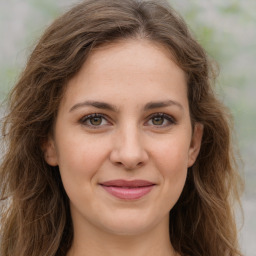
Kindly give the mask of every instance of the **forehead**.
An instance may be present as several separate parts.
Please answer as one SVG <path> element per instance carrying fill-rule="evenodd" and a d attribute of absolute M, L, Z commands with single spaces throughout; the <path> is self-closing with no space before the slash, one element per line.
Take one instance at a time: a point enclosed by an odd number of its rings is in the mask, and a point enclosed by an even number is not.
<path fill-rule="evenodd" d="M 122 39 L 114 41 L 110 43 L 101 45 L 92 49 L 87 59 L 84 64 L 88 66 L 87 63 L 91 61 L 91 64 L 99 64 L 98 61 L 107 61 L 112 64 L 117 61 L 126 64 L 125 62 L 126 60 L 128 65 L 131 65 L 131 62 L 134 62 L 134 65 L 139 65 L 138 60 L 140 60 L 144 66 L 148 67 L 146 64 L 158 63 L 166 64 L 166 61 L 170 62 L 170 61 L 178 67 L 177 62 L 170 48 L 163 44 L 152 40 L 131 38 L 129 39 Z M 150 57 L 151 61 L 148 61 Z M 162 62 L 165 60 L 165 63 Z"/>
<path fill-rule="evenodd" d="M 124 97 L 123 93 L 127 93 L 127 97 L 133 93 L 147 95 L 147 92 L 151 96 L 162 97 L 163 93 L 175 94 L 178 91 L 185 91 L 186 96 L 186 76 L 182 69 L 173 61 L 173 57 L 171 53 L 167 48 L 160 44 L 144 40 L 123 40 L 94 49 L 90 54 L 80 70 L 68 83 L 65 97 L 78 100 L 88 96 L 96 98 L 101 96 L 110 101 L 117 95 Z M 184 96 L 180 92 L 180 96 Z"/>

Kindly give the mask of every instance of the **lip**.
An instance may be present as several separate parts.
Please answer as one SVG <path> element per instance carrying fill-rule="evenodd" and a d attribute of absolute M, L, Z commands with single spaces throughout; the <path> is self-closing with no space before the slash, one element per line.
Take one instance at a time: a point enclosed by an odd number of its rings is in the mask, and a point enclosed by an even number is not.
<path fill-rule="evenodd" d="M 130 180 L 132 181 L 124 180 L 111 180 L 99 184 L 103 187 L 103 189 L 113 196 L 114 196 L 120 199 L 129 200 L 134 200 L 139 199 L 148 194 L 153 188 L 156 184 L 153 183 L 149 181 L 143 180 Z"/>

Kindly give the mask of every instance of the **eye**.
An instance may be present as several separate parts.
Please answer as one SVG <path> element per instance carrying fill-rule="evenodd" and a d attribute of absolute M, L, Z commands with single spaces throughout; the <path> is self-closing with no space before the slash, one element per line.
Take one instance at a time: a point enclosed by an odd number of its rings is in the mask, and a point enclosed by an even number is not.
<path fill-rule="evenodd" d="M 164 127 L 175 124 L 176 123 L 175 119 L 171 116 L 164 113 L 156 113 L 152 115 L 151 115 L 149 120 L 147 121 L 146 125 L 151 126 L 155 126 Z"/>
<path fill-rule="evenodd" d="M 83 125 L 94 128 L 102 127 L 103 126 L 111 124 L 109 122 L 104 115 L 94 113 L 96 114 L 92 114 L 84 116 L 79 122 Z"/>
<path fill-rule="evenodd" d="M 151 119 L 152 120 L 152 124 L 157 125 L 162 125 L 163 124 L 165 120 L 164 117 L 160 116 L 156 116 Z"/>

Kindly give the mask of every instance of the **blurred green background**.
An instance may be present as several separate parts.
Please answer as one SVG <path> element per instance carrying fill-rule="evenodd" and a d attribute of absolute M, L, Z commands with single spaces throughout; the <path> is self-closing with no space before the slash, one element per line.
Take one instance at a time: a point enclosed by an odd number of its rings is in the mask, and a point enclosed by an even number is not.
<path fill-rule="evenodd" d="M 256 250 L 256 172 L 256 103 L 254 99 L 256 91 L 256 0 L 170 0 L 172 5 L 185 19 L 196 38 L 206 49 L 209 55 L 217 61 L 220 67 L 220 74 L 216 84 L 220 99 L 230 108 L 235 120 L 236 135 L 244 164 L 242 170 L 245 174 L 246 188 L 243 200 L 243 204 L 245 212 L 245 222 L 241 234 L 241 245 L 246 256 L 256 256 Z M 0 0 L 0 101 L 3 101 L 19 76 L 33 47 L 45 28 L 56 17 L 79 0 L 8 0 Z"/>

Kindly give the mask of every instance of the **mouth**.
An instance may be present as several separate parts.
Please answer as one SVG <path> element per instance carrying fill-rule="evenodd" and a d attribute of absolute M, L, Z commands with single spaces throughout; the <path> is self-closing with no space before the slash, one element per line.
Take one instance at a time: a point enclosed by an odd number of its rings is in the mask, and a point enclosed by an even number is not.
<path fill-rule="evenodd" d="M 120 199 L 129 200 L 134 200 L 142 198 L 150 192 L 156 184 L 153 183 L 145 180 L 133 180 L 129 181 L 125 180 L 113 180 L 101 183 L 100 184 L 104 190 L 113 196 Z"/>

